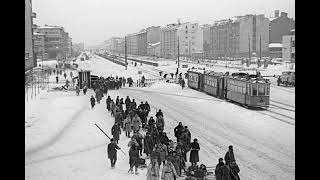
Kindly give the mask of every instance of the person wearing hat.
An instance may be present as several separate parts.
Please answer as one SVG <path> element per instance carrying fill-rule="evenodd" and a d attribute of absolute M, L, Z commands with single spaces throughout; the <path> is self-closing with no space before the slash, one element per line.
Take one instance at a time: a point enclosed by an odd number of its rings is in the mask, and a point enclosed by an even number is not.
<path fill-rule="evenodd" d="M 108 144 L 107 153 L 108 153 L 108 157 L 110 160 L 111 164 L 111 168 L 114 168 L 115 164 L 117 160 L 117 149 L 120 149 L 120 146 L 119 148 L 117 144 L 116 144 L 114 139 L 113 138 L 109 139 L 111 140 L 111 143 Z"/>
<path fill-rule="evenodd" d="M 112 128 L 111 131 L 111 132 L 113 136 L 113 138 L 116 142 L 118 144 L 120 133 L 121 135 L 121 130 L 119 125 L 118 122 L 115 122 L 115 123 Z"/>
<path fill-rule="evenodd" d="M 236 162 L 233 151 L 233 146 L 231 145 L 230 144 L 229 149 L 226 154 L 224 158 L 225 159 L 225 163 L 228 167 L 229 166 L 232 179 L 235 179 L 240 180 L 240 178 L 238 174 L 240 171 L 239 167 Z"/>
<path fill-rule="evenodd" d="M 191 152 L 190 153 L 190 159 L 189 159 L 191 163 L 192 166 L 197 165 L 197 162 L 199 162 L 199 156 L 198 152 L 200 149 L 200 147 L 198 143 L 198 140 L 195 138 L 193 142 L 190 145 Z"/>
<path fill-rule="evenodd" d="M 217 165 L 216 164 L 215 173 L 216 180 L 231 180 L 230 171 L 229 167 L 224 164 L 223 159 L 224 158 L 219 158 L 219 161 Z"/>
<path fill-rule="evenodd" d="M 159 180 L 159 173 L 160 169 L 158 164 L 157 159 L 151 159 L 150 163 L 147 168 L 147 180 Z"/>
<path fill-rule="evenodd" d="M 177 138 L 177 142 L 179 142 L 179 139 L 183 131 L 184 127 L 182 124 L 182 122 L 178 122 L 180 123 L 174 128 L 174 136 Z"/>

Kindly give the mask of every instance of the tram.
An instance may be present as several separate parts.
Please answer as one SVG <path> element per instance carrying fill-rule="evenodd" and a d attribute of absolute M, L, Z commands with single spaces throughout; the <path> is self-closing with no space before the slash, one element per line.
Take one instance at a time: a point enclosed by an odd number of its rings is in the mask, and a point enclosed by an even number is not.
<path fill-rule="evenodd" d="M 244 106 L 249 108 L 254 107 L 265 108 L 269 107 L 270 87 L 270 82 L 266 79 L 264 79 L 260 76 L 254 75 L 250 75 L 246 73 L 233 73 L 231 76 L 227 73 L 218 72 L 214 72 L 188 71 L 188 87 L 192 88 L 196 90 L 201 91 L 214 96 L 221 99 L 225 99 L 232 102 L 238 103 Z"/>

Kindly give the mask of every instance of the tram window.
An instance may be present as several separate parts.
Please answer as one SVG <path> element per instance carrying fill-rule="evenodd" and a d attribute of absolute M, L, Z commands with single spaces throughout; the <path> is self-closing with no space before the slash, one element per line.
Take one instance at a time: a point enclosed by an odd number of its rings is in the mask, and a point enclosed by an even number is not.
<path fill-rule="evenodd" d="M 257 85 L 256 84 L 252 84 L 252 96 L 256 96 L 257 94 Z"/>
<path fill-rule="evenodd" d="M 258 94 L 259 96 L 264 95 L 265 95 L 265 86 L 263 85 L 258 85 Z"/>

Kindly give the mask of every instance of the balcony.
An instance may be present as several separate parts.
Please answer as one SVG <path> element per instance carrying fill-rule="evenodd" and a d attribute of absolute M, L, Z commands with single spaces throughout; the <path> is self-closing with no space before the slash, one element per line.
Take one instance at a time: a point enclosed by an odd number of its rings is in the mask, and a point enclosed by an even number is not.
<path fill-rule="evenodd" d="M 32 12 L 31 16 L 32 18 L 36 18 L 36 13 L 34 12 Z"/>

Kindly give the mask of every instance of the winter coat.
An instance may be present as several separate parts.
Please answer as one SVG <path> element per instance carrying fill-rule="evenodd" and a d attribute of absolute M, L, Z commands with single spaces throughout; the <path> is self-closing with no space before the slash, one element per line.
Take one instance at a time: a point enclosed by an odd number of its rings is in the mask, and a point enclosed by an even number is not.
<path fill-rule="evenodd" d="M 199 156 L 198 152 L 200 149 L 199 144 L 196 142 L 192 142 L 190 145 L 191 150 L 190 155 L 190 162 L 199 162 Z"/>
<path fill-rule="evenodd" d="M 181 135 L 183 131 L 184 127 L 181 125 L 177 125 L 174 129 L 174 133 L 175 137 L 179 138 Z"/>
<path fill-rule="evenodd" d="M 215 172 L 216 180 L 231 180 L 230 171 L 229 167 L 226 165 L 222 164 L 218 164 L 215 169 Z"/>
<path fill-rule="evenodd" d="M 129 151 L 129 161 L 130 165 L 137 165 L 138 161 L 140 157 L 139 158 L 139 153 L 137 149 L 132 147 L 131 147 Z"/>
<path fill-rule="evenodd" d="M 117 150 L 115 149 L 120 149 L 120 147 L 118 147 L 116 143 L 109 143 L 108 146 L 107 150 L 108 154 L 108 158 L 110 159 L 113 158 L 117 159 Z"/>
<path fill-rule="evenodd" d="M 130 117 L 127 117 L 124 121 L 125 131 L 128 132 L 132 132 L 132 125 Z"/>
<path fill-rule="evenodd" d="M 162 111 L 158 111 L 156 114 L 156 116 L 158 119 L 160 115 L 161 116 L 163 117 L 163 115 Z"/>
<path fill-rule="evenodd" d="M 158 163 L 155 163 L 155 164 L 153 167 L 152 164 L 149 164 L 147 168 L 147 180 L 159 180 L 159 174 L 160 176 L 159 171 L 160 169 Z"/>
<path fill-rule="evenodd" d="M 151 136 L 150 135 L 146 135 L 144 139 L 144 153 L 149 154 L 151 154 L 152 151 L 154 146 L 154 142 Z"/>
<path fill-rule="evenodd" d="M 141 125 L 141 119 L 137 116 L 135 116 L 132 121 L 133 126 L 133 130 L 134 132 L 139 130 L 139 128 Z"/>
<path fill-rule="evenodd" d="M 224 158 L 226 165 L 228 165 L 232 163 L 230 162 L 235 162 L 235 159 L 233 151 L 231 151 L 229 150 L 226 154 Z"/>
<path fill-rule="evenodd" d="M 143 140 L 144 138 L 142 134 L 138 132 L 139 133 L 135 133 L 132 137 L 135 139 L 136 139 L 137 143 L 139 144 L 138 149 L 142 149 L 144 144 L 143 145 Z"/>
<path fill-rule="evenodd" d="M 169 155 L 167 158 L 167 160 L 171 162 L 173 164 L 176 171 L 178 174 L 180 172 L 179 163 L 180 163 L 180 159 L 177 155 L 173 156 L 174 155 Z"/>
<path fill-rule="evenodd" d="M 132 147 L 134 145 L 138 147 L 139 145 L 136 139 L 131 139 L 128 144 L 128 147 Z"/>
<path fill-rule="evenodd" d="M 95 105 L 95 98 L 91 97 L 90 100 L 91 104 L 94 105 Z"/>
<path fill-rule="evenodd" d="M 117 140 L 119 140 L 119 135 L 121 134 L 121 130 L 118 124 L 114 124 L 116 125 L 113 125 L 111 132 L 111 134 L 112 134 L 114 139 Z"/>
<path fill-rule="evenodd" d="M 177 177 L 177 173 L 173 165 L 174 164 L 167 165 L 169 164 L 165 164 L 162 171 L 161 179 L 168 180 L 172 180 L 176 179 L 173 177 Z"/>
<path fill-rule="evenodd" d="M 164 121 L 163 117 L 157 117 L 156 121 L 156 125 L 157 127 L 161 127 L 163 130 L 164 125 Z"/>
<path fill-rule="evenodd" d="M 168 153 L 167 148 L 165 144 L 159 144 L 158 150 L 159 149 L 160 160 L 161 162 L 166 160 L 166 158 L 168 155 Z"/>

